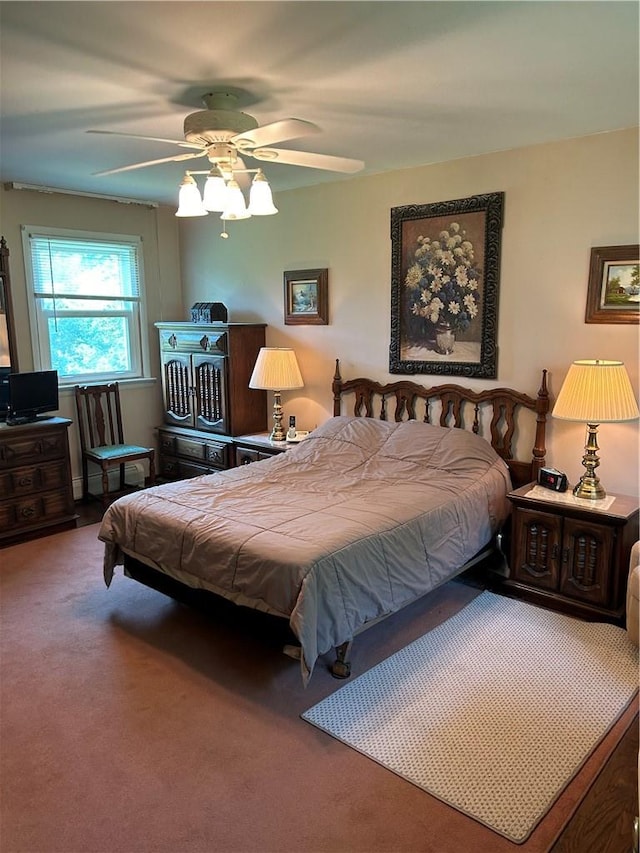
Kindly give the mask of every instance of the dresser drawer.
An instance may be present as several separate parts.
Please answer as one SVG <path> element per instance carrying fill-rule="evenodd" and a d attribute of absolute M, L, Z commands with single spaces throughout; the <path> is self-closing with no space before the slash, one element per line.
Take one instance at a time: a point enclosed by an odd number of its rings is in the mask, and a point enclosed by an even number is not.
<path fill-rule="evenodd" d="M 186 479 L 207 474 L 217 473 L 220 469 L 211 465 L 193 463 L 176 457 L 160 456 L 160 476 L 166 480 L 177 480 Z"/>
<path fill-rule="evenodd" d="M 180 457 L 186 457 L 198 461 L 205 462 L 217 468 L 224 468 L 228 467 L 227 456 L 227 445 L 222 443 L 208 441 L 177 436 L 175 442 L 175 454 Z"/>
<path fill-rule="evenodd" d="M 225 355 L 229 352 L 228 333 L 223 326 L 218 330 L 211 327 L 205 330 L 195 325 L 188 328 L 177 328 L 160 331 L 160 348 L 165 352 L 210 353 Z"/>
<path fill-rule="evenodd" d="M 253 463 L 260 460 L 261 456 L 260 452 L 254 448 L 236 447 L 235 450 L 235 463 L 236 467 Z"/>
<path fill-rule="evenodd" d="M 160 431 L 159 434 L 159 448 L 161 453 L 176 454 L 176 436 Z"/>
<path fill-rule="evenodd" d="M 66 459 L 60 461 L 16 468 L 7 470 L 0 470 L 0 495 L 5 499 L 51 489 L 59 489 L 67 483 L 67 470 Z"/>
<path fill-rule="evenodd" d="M 7 468 L 32 463 L 37 463 L 51 459 L 64 459 L 66 455 L 66 433 L 63 429 L 47 434 L 5 438 L 0 448 L 0 468 Z"/>
<path fill-rule="evenodd" d="M 54 524 L 64 517 L 68 517 L 74 513 L 73 501 L 68 492 L 60 491 L 39 492 L 30 496 L 13 500 L 5 500 L 0 503 L 0 533 L 10 534 L 17 531 L 16 529 L 41 526 L 48 523 Z"/>

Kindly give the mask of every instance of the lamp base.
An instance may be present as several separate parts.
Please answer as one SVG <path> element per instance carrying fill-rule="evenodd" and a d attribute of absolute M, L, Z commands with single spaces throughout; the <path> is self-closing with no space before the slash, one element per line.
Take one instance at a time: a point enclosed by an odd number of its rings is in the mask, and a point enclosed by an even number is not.
<path fill-rule="evenodd" d="M 578 498 L 589 500 L 600 500 L 607 496 L 604 488 L 597 477 L 591 477 L 585 474 L 576 485 L 573 490 L 573 495 Z"/>
<path fill-rule="evenodd" d="M 286 435 L 282 426 L 283 412 L 281 404 L 281 391 L 274 391 L 273 419 L 274 425 L 270 436 L 270 440 L 276 442 L 286 442 Z"/>
<path fill-rule="evenodd" d="M 269 440 L 273 442 L 282 442 L 282 443 L 286 442 L 286 435 L 282 429 L 281 424 L 279 431 L 275 426 L 269 436 Z"/>
<path fill-rule="evenodd" d="M 597 500 L 606 497 L 606 492 L 595 472 L 600 463 L 597 453 L 599 448 L 597 442 L 597 424 L 587 424 L 587 439 L 582 463 L 586 470 L 579 481 L 573 489 L 574 496 L 580 498 L 588 500 Z"/>

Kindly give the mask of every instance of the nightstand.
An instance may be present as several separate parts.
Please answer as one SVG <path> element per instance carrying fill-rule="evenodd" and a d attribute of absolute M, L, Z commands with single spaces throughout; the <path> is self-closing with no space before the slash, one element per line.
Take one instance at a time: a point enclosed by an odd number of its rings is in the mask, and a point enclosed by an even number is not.
<path fill-rule="evenodd" d="M 609 495 L 601 501 L 585 501 L 574 498 L 571 492 L 556 493 L 532 483 L 512 491 L 507 495 L 512 505 L 510 562 L 509 575 L 502 585 L 520 598 L 583 618 L 620 624 L 624 621 L 626 583 L 631 546 L 638 538 L 639 527 L 638 520 L 639 503 L 637 498 L 623 495 Z"/>
<path fill-rule="evenodd" d="M 262 433 L 242 435 L 234 437 L 235 453 L 235 466 L 244 465 L 280 454 L 288 450 L 292 445 L 285 442 L 275 442 L 271 441 L 269 432 Z"/>

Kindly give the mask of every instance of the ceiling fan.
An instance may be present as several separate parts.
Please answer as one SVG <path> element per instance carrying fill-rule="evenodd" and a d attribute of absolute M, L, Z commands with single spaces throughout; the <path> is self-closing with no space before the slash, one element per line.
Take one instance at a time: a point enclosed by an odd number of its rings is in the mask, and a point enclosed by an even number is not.
<path fill-rule="evenodd" d="M 319 128 L 311 122 L 290 118 L 259 126 L 255 118 L 237 109 L 238 95 L 228 91 L 214 91 L 204 95 L 202 99 L 206 109 L 187 115 L 184 121 L 184 141 L 93 129 L 87 132 L 164 142 L 191 150 L 187 152 L 97 172 L 96 175 L 108 175 L 169 162 L 184 162 L 203 157 L 208 159 L 210 166 L 207 170 L 187 170 L 180 186 L 177 217 L 203 216 L 213 211 L 220 212 L 225 225 L 221 236 L 227 238 L 226 221 L 276 214 L 270 187 L 261 168 L 246 168 L 241 155 L 258 160 L 352 174 L 364 168 L 364 161 L 336 156 L 270 147 L 275 143 L 298 138 L 318 132 Z M 247 205 L 239 185 L 247 173 L 255 173 L 250 190 L 250 201 Z M 202 197 L 192 174 L 208 174 Z"/>
<path fill-rule="evenodd" d="M 345 173 L 355 173 L 364 167 L 364 161 L 335 156 L 269 147 L 275 143 L 303 137 L 318 132 L 319 128 L 311 122 L 290 118 L 260 126 L 254 117 L 236 109 L 238 96 L 228 91 L 214 91 L 204 95 L 202 99 L 206 109 L 189 114 L 184 120 L 184 140 L 178 140 L 101 130 L 90 130 L 89 133 L 98 133 L 174 144 L 192 151 L 97 172 L 96 175 L 108 175 L 163 163 L 183 161 L 205 157 L 224 174 L 236 171 L 246 171 L 240 155 L 260 160 Z"/>

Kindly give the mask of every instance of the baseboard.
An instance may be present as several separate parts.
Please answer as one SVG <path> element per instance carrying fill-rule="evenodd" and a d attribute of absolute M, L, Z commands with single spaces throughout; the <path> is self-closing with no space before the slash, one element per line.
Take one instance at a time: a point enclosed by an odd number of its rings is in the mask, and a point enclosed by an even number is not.
<path fill-rule="evenodd" d="M 144 487 L 145 477 L 145 466 L 141 463 L 131 463 L 125 465 L 125 479 L 128 484 L 140 487 Z M 89 490 L 91 494 L 98 495 L 102 494 L 102 478 L 101 473 L 96 471 L 96 473 L 90 473 L 89 478 Z M 82 499 L 82 477 L 73 478 L 73 492 L 74 500 L 78 500 Z M 119 468 L 114 468 L 109 473 L 109 488 L 115 490 L 119 487 Z"/>

